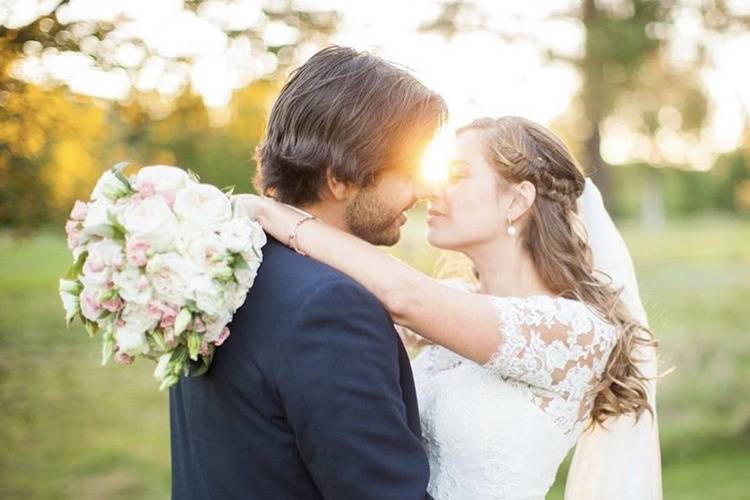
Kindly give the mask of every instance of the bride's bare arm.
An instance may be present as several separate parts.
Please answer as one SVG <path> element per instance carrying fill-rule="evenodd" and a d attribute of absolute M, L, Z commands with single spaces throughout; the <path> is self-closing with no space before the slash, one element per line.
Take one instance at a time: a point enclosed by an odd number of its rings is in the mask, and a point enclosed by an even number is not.
<path fill-rule="evenodd" d="M 308 220 L 297 227 L 295 246 L 310 256 L 343 272 L 362 284 L 378 298 L 396 323 L 416 332 L 426 338 L 478 363 L 486 363 L 498 348 L 500 338 L 495 311 L 490 297 L 457 290 L 427 276 L 361 239 L 316 220 Z M 267 233 L 286 244 L 291 232 L 304 216 L 294 209 L 273 201 L 247 195 L 235 196 L 235 201 L 242 204 L 262 225 Z"/>
<path fill-rule="evenodd" d="M 430 340 L 399 324 L 394 324 L 395 329 L 405 346 L 412 349 L 418 349 L 426 346 L 432 344 Z"/>

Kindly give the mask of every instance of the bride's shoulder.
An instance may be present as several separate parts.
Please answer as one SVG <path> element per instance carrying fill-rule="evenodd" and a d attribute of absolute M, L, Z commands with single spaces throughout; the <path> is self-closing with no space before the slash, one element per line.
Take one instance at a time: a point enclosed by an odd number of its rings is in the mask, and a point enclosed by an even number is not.
<path fill-rule="evenodd" d="M 615 336 L 616 327 L 594 307 L 586 302 L 576 299 L 558 296 L 540 295 L 533 295 L 526 297 L 493 297 L 493 301 L 500 312 L 514 312 L 521 317 L 521 321 L 533 323 L 549 323 L 553 322 L 565 326 L 574 327 L 578 330 L 587 330 L 595 329 Z"/>

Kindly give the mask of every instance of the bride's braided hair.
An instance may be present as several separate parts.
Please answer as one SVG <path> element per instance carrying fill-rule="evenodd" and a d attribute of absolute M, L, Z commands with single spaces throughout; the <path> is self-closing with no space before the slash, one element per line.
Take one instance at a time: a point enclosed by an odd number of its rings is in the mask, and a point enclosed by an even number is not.
<path fill-rule="evenodd" d="M 638 368 L 635 352 L 639 346 L 655 345 L 651 332 L 627 311 L 620 297 L 620 291 L 614 289 L 608 276 L 594 270 L 592 257 L 584 227 L 577 215 L 577 198 L 582 194 L 585 184 L 585 177 L 564 143 L 548 129 L 527 119 L 512 116 L 496 119 L 482 118 L 458 130 L 458 134 L 468 130 L 477 130 L 484 133 L 488 159 L 503 179 L 514 184 L 527 180 L 535 186 L 537 195 L 519 235 L 537 270 L 547 286 L 557 295 L 584 302 L 618 328 L 618 340 L 610 356 L 603 378 L 595 388 L 596 394 L 591 412 L 592 423 L 601 423 L 609 417 L 624 414 L 640 416 L 643 411 L 651 411 L 645 383 L 647 379 Z"/>

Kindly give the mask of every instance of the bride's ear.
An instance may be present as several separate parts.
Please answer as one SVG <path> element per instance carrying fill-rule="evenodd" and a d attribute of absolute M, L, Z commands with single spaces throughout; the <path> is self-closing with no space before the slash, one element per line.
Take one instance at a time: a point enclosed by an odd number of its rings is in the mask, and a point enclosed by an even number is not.
<path fill-rule="evenodd" d="M 527 213 L 535 201 L 536 195 L 536 189 L 533 183 L 528 181 L 524 181 L 512 188 L 513 194 L 513 198 L 508 209 L 508 216 L 513 221 L 517 220 Z"/>

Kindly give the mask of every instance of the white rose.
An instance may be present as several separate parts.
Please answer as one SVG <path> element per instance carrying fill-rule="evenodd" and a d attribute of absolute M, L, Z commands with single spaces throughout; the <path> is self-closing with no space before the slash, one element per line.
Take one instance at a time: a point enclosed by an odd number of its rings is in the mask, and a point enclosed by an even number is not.
<path fill-rule="evenodd" d="M 119 178 L 115 173 L 108 169 L 98 180 L 91 195 L 92 200 L 108 199 L 113 201 L 129 193 L 131 188 Z"/>
<path fill-rule="evenodd" d="M 224 327 L 231 321 L 232 316 L 230 312 L 227 312 L 214 316 L 203 315 L 203 321 L 206 327 L 206 331 L 204 334 L 203 340 L 208 343 L 218 340 Z"/>
<path fill-rule="evenodd" d="M 89 285 L 85 285 L 80 294 L 79 298 L 81 311 L 84 317 L 92 321 L 97 321 L 101 316 L 104 311 L 103 306 L 99 298 L 100 295 L 105 289 L 101 287 Z"/>
<path fill-rule="evenodd" d="M 231 312 L 233 312 L 243 305 L 246 299 L 248 288 L 241 284 L 233 283 L 229 283 L 226 287 L 226 300 Z"/>
<path fill-rule="evenodd" d="M 148 353 L 149 348 L 144 331 L 135 328 L 127 324 L 125 324 L 116 328 L 115 337 L 120 352 L 131 356 Z"/>
<path fill-rule="evenodd" d="M 115 334 L 116 341 L 122 352 L 129 355 L 144 354 L 150 350 L 146 339 L 146 332 L 155 327 L 158 323 L 158 319 L 153 318 L 149 313 L 148 308 L 144 305 L 132 303 L 127 303 L 121 313 L 120 319 L 125 323 L 121 326 L 117 327 Z"/>
<path fill-rule="evenodd" d="M 251 225 L 252 231 L 251 236 L 253 247 L 259 255 L 261 253 L 261 249 L 267 242 L 267 237 L 260 223 L 253 221 L 252 220 Z"/>
<path fill-rule="evenodd" d="M 149 331 L 157 325 L 159 320 L 151 315 L 147 306 L 142 304 L 131 303 L 127 303 L 121 313 L 120 319 L 124 321 L 134 329 L 143 331 L 144 332 Z"/>
<path fill-rule="evenodd" d="M 103 287 L 107 285 L 112 273 L 122 267 L 124 258 L 121 246 L 111 240 L 105 239 L 88 244 L 88 255 L 82 269 L 82 273 L 80 279 L 84 285 Z"/>
<path fill-rule="evenodd" d="M 147 277 L 143 274 L 139 268 L 128 264 L 122 271 L 116 272 L 112 275 L 112 280 L 118 289 L 118 293 L 123 300 L 139 304 L 147 304 L 151 298 L 152 292 L 151 286 Z"/>
<path fill-rule="evenodd" d="M 255 264 L 259 265 L 259 264 L 262 259 L 262 248 L 267 242 L 267 237 L 260 224 L 252 221 L 251 226 L 252 229 L 251 234 L 252 246 L 248 249 L 244 250 L 240 253 L 243 258 L 251 267 Z"/>
<path fill-rule="evenodd" d="M 112 237 L 114 233 L 112 225 L 109 216 L 109 210 L 111 206 L 111 202 L 106 198 L 101 198 L 89 204 L 87 213 L 82 225 L 83 233 L 90 235 L 95 235 L 105 237 Z"/>
<path fill-rule="evenodd" d="M 222 240 L 230 252 L 241 252 L 249 249 L 252 245 L 252 235 L 253 229 L 249 220 L 241 217 L 235 217 L 230 221 L 222 225 L 219 233 Z"/>
<path fill-rule="evenodd" d="M 124 255 L 122 246 L 113 240 L 106 239 L 88 244 L 88 252 L 87 261 L 98 267 L 106 266 L 112 268 L 120 268 L 124 263 Z"/>
<path fill-rule="evenodd" d="M 129 238 L 141 240 L 147 242 L 154 251 L 159 252 L 168 250 L 177 234 L 179 225 L 176 217 L 165 200 L 160 195 L 140 200 L 134 200 L 125 207 L 120 217 L 120 221 L 127 231 Z"/>
<path fill-rule="evenodd" d="M 203 312 L 209 315 L 216 315 L 225 310 L 226 298 L 226 292 L 224 287 L 207 275 L 199 275 L 192 279 L 190 285 L 190 294 L 194 299 L 198 308 Z"/>
<path fill-rule="evenodd" d="M 178 238 L 176 245 L 180 253 L 189 259 L 197 269 L 206 272 L 226 266 L 228 258 L 227 248 L 222 240 L 217 234 L 210 232 L 194 232 L 187 235 L 188 236 Z"/>
<path fill-rule="evenodd" d="M 231 204 L 227 196 L 215 186 L 207 184 L 190 183 L 176 193 L 173 208 L 178 217 L 194 228 L 215 231 L 224 223 L 229 221 L 231 217 Z"/>
<path fill-rule="evenodd" d="M 111 276 L 112 270 L 111 268 L 105 266 L 97 267 L 93 264 L 89 264 L 89 259 L 87 258 L 83 266 L 81 275 L 79 276 L 79 280 L 86 286 L 92 287 L 105 288 Z"/>
<path fill-rule="evenodd" d="M 172 166 L 160 165 L 146 166 L 140 169 L 135 177 L 135 183 L 136 189 L 142 190 L 145 186 L 152 188 L 156 192 L 160 192 L 175 191 L 184 187 L 189 179 L 187 173 L 180 168 Z"/>
<path fill-rule="evenodd" d="M 146 265 L 146 272 L 154 291 L 160 299 L 168 303 L 180 306 L 184 305 L 189 297 L 188 289 L 190 282 L 197 273 L 190 260 L 175 252 L 169 252 L 161 254 L 155 254 Z"/>
<path fill-rule="evenodd" d="M 240 286 L 246 289 L 246 290 L 252 287 L 257 276 L 257 272 L 260 266 L 260 262 L 256 259 L 248 263 L 248 269 L 238 269 L 234 272 L 234 276 Z"/>

